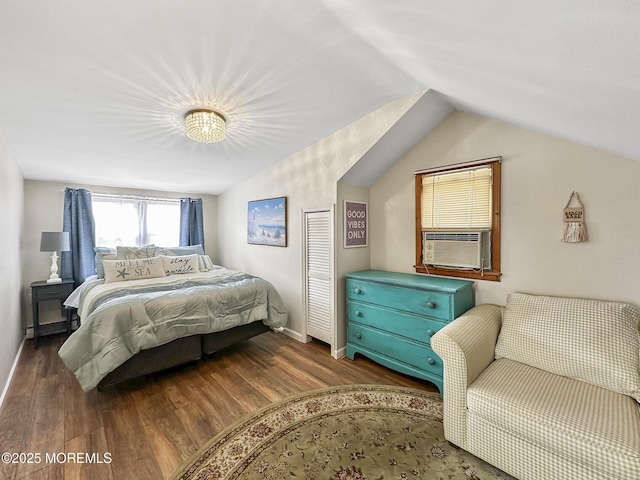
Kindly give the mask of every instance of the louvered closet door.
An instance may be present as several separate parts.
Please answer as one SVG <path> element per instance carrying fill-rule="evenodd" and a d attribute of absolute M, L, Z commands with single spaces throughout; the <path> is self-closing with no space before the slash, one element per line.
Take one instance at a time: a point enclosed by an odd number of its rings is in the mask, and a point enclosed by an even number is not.
<path fill-rule="evenodd" d="M 316 211 L 312 212 L 305 212 L 305 241 L 306 249 L 305 253 L 306 273 L 306 313 L 307 335 L 331 344 L 333 343 L 333 281 L 332 276 L 333 248 L 332 249 L 333 239 L 332 216 L 330 211 Z"/>

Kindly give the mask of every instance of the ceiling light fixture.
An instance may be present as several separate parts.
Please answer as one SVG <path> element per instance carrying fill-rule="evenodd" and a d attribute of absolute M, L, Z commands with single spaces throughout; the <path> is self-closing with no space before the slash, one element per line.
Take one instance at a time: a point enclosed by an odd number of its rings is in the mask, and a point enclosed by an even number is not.
<path fill-rule="evenodd" d="M 225 119 L 219 114 L 213 111 L 207 110 L 194 110 L 187 113 L 185 119 L 185 125 L 186 135 L 191 139 L 197 142 L 204 143 L 214 143 L 222 141 L 225 137 L 226 129 Z"/>

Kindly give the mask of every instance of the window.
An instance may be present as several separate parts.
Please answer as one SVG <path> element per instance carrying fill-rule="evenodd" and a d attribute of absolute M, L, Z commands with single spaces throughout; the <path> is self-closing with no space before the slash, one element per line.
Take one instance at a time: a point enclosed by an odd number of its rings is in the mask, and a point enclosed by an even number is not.
<path fill-rule="evenodd" d="M 139 246 L 153 244 L 161 246 L 177 246 L 179 242 L 180 220 L 180 199 L 168 199 L 92 194 L 92 206 L 95 224 L 97 246 L 114 247 L 118 245 Z"/>
<path fill-rule="evenodd" d="M 416 272 L 495 281 L 500 281 L 500 156 L 475 162 L 442 168 L 419 171 L 415 173 L 416 203 Z"/>

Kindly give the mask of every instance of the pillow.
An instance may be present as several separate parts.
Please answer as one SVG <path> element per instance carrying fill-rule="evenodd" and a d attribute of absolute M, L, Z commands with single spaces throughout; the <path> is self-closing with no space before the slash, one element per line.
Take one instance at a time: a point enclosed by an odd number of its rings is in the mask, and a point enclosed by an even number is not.
<path fill-rule="evenodd" d="M 199 272 L 199 255 L 193 254 L 194 255 L 172 256 L 161 256 L 162 261 L 165 274 L 169 275 L 191 273 Z"/>
<path fill-rule="evenodd" d="M 204 255 L 204 251 L 202 245 L 198 244 L 198 245 L 174 247 L 165 248 L 161 250 L 160 254 L 170 256 L 178 256 L 189 255 L 193 254 Z"/>
<path fill-rule="evenodd" d="M 95 256 L 95 263 L 96 271 L 98 278 L 104 278 L 103 259 L 116 259 L 116 249 L 108 247 L 101 247 L 99 246 L 94 248 Z"/>
<path fill-rule="evenodd" d="M 508 296 L 501 329 L 495 349 L 496 358 L 508 358 L 549 372 L 579 380 L 630 396 L 640 402 L 640 335 L 638 328 L 640 313 L 634 306 L 622 303 L 593 300 L 530 295 L 515 293 Z"/>
<path fill-rule="evenodd" d="M 214 269 L 214 265 L 209 256 L 207 255 L 199 255 L 199 270 L 202 272 L 207 272 L 213 269 Z"/>
<path fill-rule="evenodd" d="M 152 245 L 148 245 L 143 247 L 118 246 L 116 247 L 117 255 L 117 259 L 124 259 L 131 260 L 136 259 L 151 258 L 159 256 L 159 248 Z"/>
<path fill-rule="evenodd" d="M 115 260 L 103 260 L 105 275 L 105 283 L 152 278 L 164 277 L 165 273 L 162 261 L 160 257 L 153 258 L 126 260 L 117 259 Z"/>

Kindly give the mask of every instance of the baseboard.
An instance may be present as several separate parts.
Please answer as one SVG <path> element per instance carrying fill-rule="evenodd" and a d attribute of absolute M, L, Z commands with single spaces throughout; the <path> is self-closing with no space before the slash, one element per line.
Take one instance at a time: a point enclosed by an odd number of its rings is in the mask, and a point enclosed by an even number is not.
<path fill-rule="evenodd" d="M 332 352 L 332 356 L 336 359 L 338 359 L 342 358 L 346 356 L 346 346 Z"/>
<path fill-rule="evenodd" d="M 23 339 L 20 345 L 13 363 L 11 368 L 6 382 L 0 396 L 0 411 L 9 388 L 17 367 L 21 353 L 25 344 L 26 339 Z"/>
<path fill-rule="evenodd" d="M 306 343 L 302 335 L 298 332 L 296 332 L 285 327 L 283 333 L 288 336 L 295 339 L 296 340 L 303 343 Z"/>
<path fill-rule="evenodd" d="M 285 327 L 282 333 L 298 341 L 303 343 L 307 343 L 303 337 L 299 332 L 296 332 Z M 346 346 L 343 347 L 336 350 L 331 349 L 331 354 L 333 358 L 338 359 L 346 356 Z"/>

